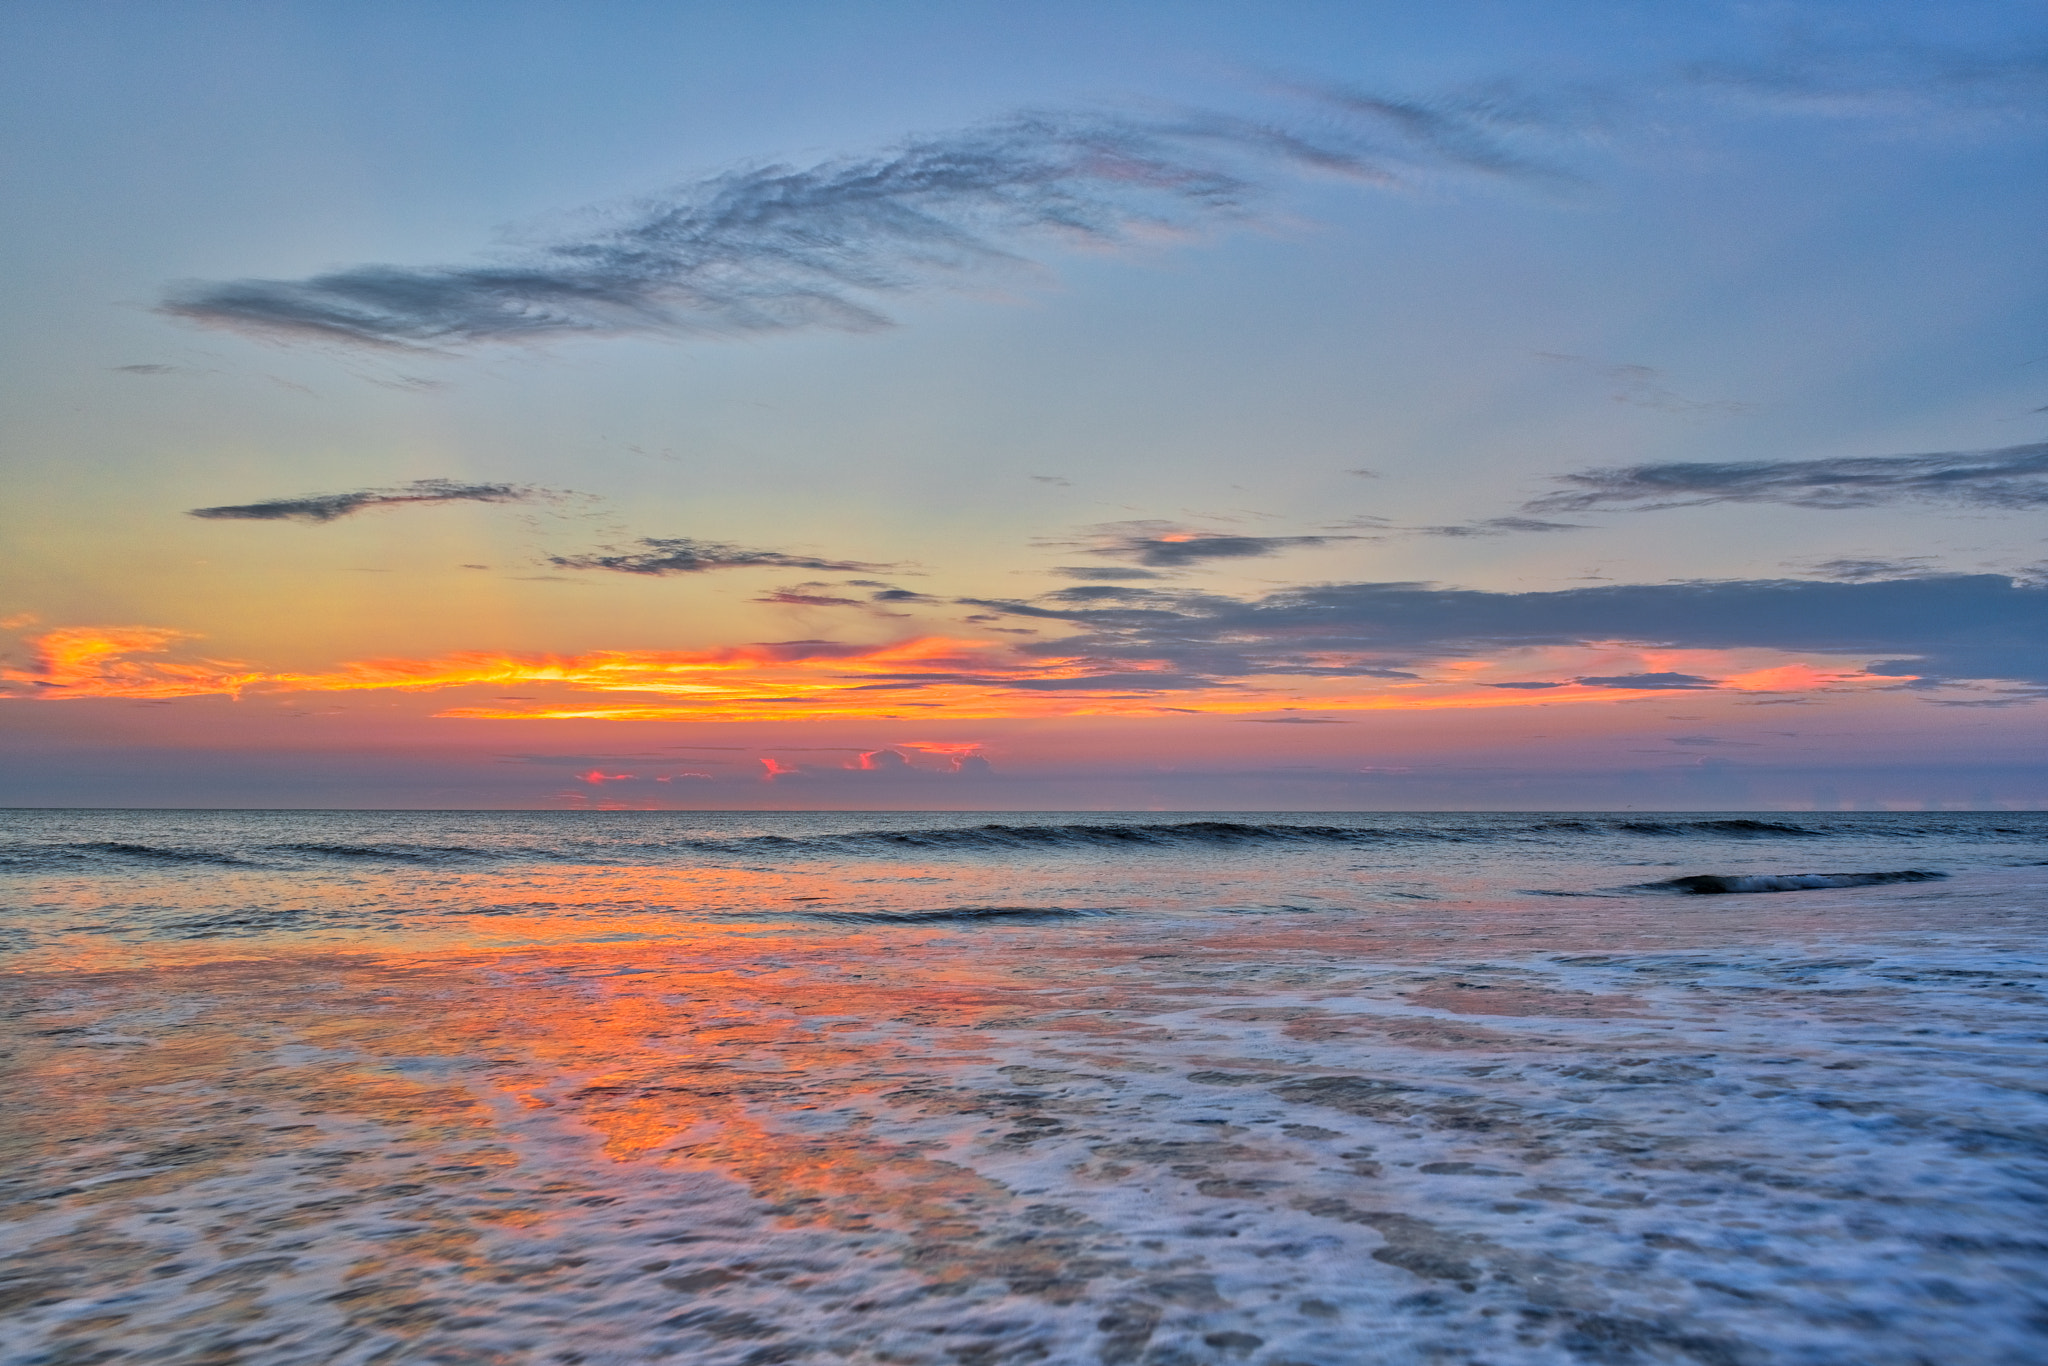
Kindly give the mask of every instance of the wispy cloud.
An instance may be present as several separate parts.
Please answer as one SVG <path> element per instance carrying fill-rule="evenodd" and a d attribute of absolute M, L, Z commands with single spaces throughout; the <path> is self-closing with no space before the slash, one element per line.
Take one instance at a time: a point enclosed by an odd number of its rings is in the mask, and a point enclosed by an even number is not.
<path fill-rule="evenodd" d="M 1583 676 L 1572 680 L 1582 686 L 1612 689 L 1641 690 L 1687 690 L 1712 689 L 1719 686 L 1715 680 L 1686 673 L 1662 671 L 1658 672 L 1610 676 Z"/>
<path fill-rule="evenodd" d="M 882 298 L 939 285 L 969 270 L 1019 264 L 1039 245 L 1119 243 L 1248 217 L 1277 179 L 1308 173 L 1395 188 L 1453 171 L 1500 177 L 1555 178 L 1510 145 L 1538 129 L 1536 119 L 1486 99 L 1402 100 L 1331 89 L 1301 90 L 1289 115 L 1270 120 L 1202 110 L 1149 115 L 1062 110 L 1028 112 L 966 130 L 913 139 L 882 155 L 730 170 L 597 216 L 603 227 L 493 264 L 438 266 L 362 265 L 296 280 L 249 279 L 191 284 L 171 291 L 161 309 L 186 320 L 269 336 L 406 348 L 633 334 L 735 336 L 820 327 L 860 331 L 885 326 Z"/>
<path fill-rule="evenodd" d="M 1921 126 L 2038 120 L 2048 104 L 2048 47 L 2038 36 L 1987 49 L 1972 50 L 1914 43 L 1848 44 L 1794 36 L 1775 52 L 1755 59 L 1695 63 L 1682 73 L 1699 88 L 1733 97 L 1761 111 L 1847 119 L 1909 120 Z"/>
<path fill-rule="evenodd" d="M 767 550 L 749 549 L 725 543 L 686 538 L 641 538 L 636 544 L 643 548 L 549 557 L 549 563 L 562 568 L 585 570 L 595 569 L 642 575 L 690 574 L 722 569 L 767 567 L 821 571 L 868 572 L 893 567 L 874 563 L 827 559 Z"/>
<path fill-rule="evenodd" d="M 1171 592 L 1118 584 L 1088 584 L 1051 591 L 1041 596 L 1042 601 L 1065 604 L 1094 605 L 1109 603 L 1129 604 L 1155 601 L 1171 605 L 1179 600 L 1179 595 Z"/>
<path fill-rule="evenodd" d="M 1559 532 L 1588 529 L 1583 524 L 1548 521 L 1514 516 L 1505 516 L 1465 524 L 1426 526 L 1404 529 L 1414 534 L 1436 537 L 1460 538 L 1495 536 L 1513 534 Z M 1390 531 L 1403 529 L 1389 527 Z"/>
<path fill-rule="evenodd" d="M 329 522 L 370 509 L 463 502 L 502 503 L 527 501 L 552 496 L 552 491 L 526 486 L 506 484 L 470 484 L 441 479 L 422 479 L 401 487 L 363 489 L 350 492 L 270 500 L 251 504 L 215 506 L 190 510 L 188 516 L 228 520 Z"/>
<path fill-rule="evenodd" d="M 1331 541 L 1356 538 L 1307 535 L 1285 536 L 1254 536 L 1191 533 L 1153 538 L 1132 538 L 1120 547 L 1094 552 L 1107 555 L 1127 555 L 1141 565 L 1159 568 L 1180 568 L 1208 560 L 1264 557 L 1290 549 L 1323 545 Z"/>
<path fill-rule="evenodd" d="M 1021 647 L 1024 651 L 1088 658 L 1104 671 L 1128 661 L 1202 677 L 1404 677 L 1438 662 L 1525 648 L 1624 642 L 1678 650 L 1764 650 L 1863 657 L 1874 675 L 2048 682 L 2048 591 L 1999 575 L 1956 574 L 1845 582 L 1784 579 L 1610 585 L 1546 592 L 1502 593 L 1405 583 L 1333 584 L 1284 590 L 1257 598 L 1139 588 L 1066 589 L 1028 603 L 972 599 L 974 606 L 1028 618 L 1067 622 L 1081 633 Z"/>
<path fill-rule="evenodd" d="M 861 600 L 785 589 L 772 591 L 752 600 L 763 604 L 806 607 L 859 607 L 865 605 Z"/>
<path fill-rule="evenodd" d="M 1352 535 L 1312 535 L 1256 536 L 1188 529 L 1174 523 L 1154 519 L 1101 524 L 1087 529 L 1087 541 L 1049 543 L 1063 549 L 1080 549 L 1086 554 L 1128 560 L 1151 569 L 1183 569 L 1211 560 L 1267 557 L 1294 548 L 1321 546 L 1329 542 L 1362 539 Z M 1069 577 L 1103 579 L 1153 577 L 1133 571 L 1102 571 L 1060 570 Z"/>
<path fill-rule="evenodd" d="M 1859 581 L 1877 579 L 1892 579 L 1935 574 L 1941 572 L 1931 568 L 1932 558 L 1925 556 L 1909 556 L 1900 558 L 1838 558 L 1815 562 L 1805 566 L 1806 571 L 1822 577 L 1845 581 Z"/>
<path fill-rule="evenodd" d="M 1051 572 L 1061 577 L 1080 580 L 1097 581 L 1153 580 L 1167 577 L 1150 570 L 1135 568 L 1112 567 L 1060 566 L 1054 568 Z"/>
<path fill-rule="evenodd" d="M 1809 508 L 1840 509 L 1909 502 L 1931 502 L 2003 509 L 2048 507 L 2048 442 L 1996 449 L 1794 461 L 1650 464 L 1589 470 L 1557 477 L 1568 489 L 1527 504 L 1528 511 L 1581 511 L 1620 506 L 1651 510 L 1729 502 L 1776 503 Z"/>
<path fill-rule="evenodd" d="M 2038 41 L 2014 40 L 1980 51 L 1796 41 L 1760 58 L 1705 62 L 1613 87 L 1492 85 L 1430 95 L 1396 94 L 1305 81 L 1277 82 L 1265 111 L 1034 109 L 968 129 L 911 138 L 878 155 L 837 157 L 807 166 L 756 164 L 701 178 L 623 206 L 584 212 L 590 231 L 481 263 L 435 266 L 364 264 L 300 278 L 195 282 L 169 291 L 162 311 L 195 322 L 273 337 L 391 348 L 458 348 L 485 343 L 640 334 L 733 337 L 808 328 L 870 329 L 887 325 L 884 299 L 945 284 L 972 270 L 1023 264 L 1048 245 L 1117 245 L 1252 218 L 1283 181 L 1326 175 L 1395 191 L 1457 175 L 1555 187 L 1578 182 L 1551 154 L 1566 139 L 1659 121 L 1686 91 L 1783 115 L 1862 118 L 2038 120 L 2048 88 L 2048 61 Z M 1624 401 L 1692 410 L 1722 406 L 1676 396 L 1646 367 L 1613 368 Z"/>
<path fill-rule="evenodd" d="M 1408 537 L 1464 538 L 1573 531 L 1590 529 L 1586 524 L 1553 521 L 1517 516 L 1503 516 L 1456 524 L 1410 525 L 1397 523 L 1383 516 L 1362 514 L 1347 517 L 1322 527 L 1324 533 L 1355 533 L 1340 538 L 1362 540 L 1381 540 Z"/>
<path fill-rule="evenodd" d="M 1749 405 L 1731 400 L 1704 400 L 1692 398 L 1669 387 L 1667 374 L 1658 368 L 1637 363 L 1610 364 L 1580 355 L 1538 351 L 1534 354 L 1539 360 L 1577 367 L 1598 377 L 1609 388 L 1609 398 L 1616 403 L 1694 417 L 1738 414 L 1749 410 Z"/>

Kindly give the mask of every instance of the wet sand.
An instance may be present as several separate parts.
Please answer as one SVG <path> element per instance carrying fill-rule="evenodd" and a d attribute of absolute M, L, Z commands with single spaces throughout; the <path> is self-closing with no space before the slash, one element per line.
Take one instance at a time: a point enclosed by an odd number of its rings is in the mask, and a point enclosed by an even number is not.
<path fill-rule="evenodd" d="M 8 977 L 1 1362 L 26 1363 L 1007 1363 L 1701 1362 L 2034 1363 L 2048 1356 L 2048 997 L 2037 870 L 1935 894 L 1910 887 L 1704 899 L 1679 910 L 1620 901 L 1334 920 L 1328 916 L 708 927 L 671 940 L 422 955 L 311 955 Z"/>

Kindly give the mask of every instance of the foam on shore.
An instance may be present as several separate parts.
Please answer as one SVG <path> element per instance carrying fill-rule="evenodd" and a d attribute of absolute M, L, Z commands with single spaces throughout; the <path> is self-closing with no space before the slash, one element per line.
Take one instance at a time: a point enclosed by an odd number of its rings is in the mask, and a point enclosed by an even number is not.
<path fill-rule="evenodd" d="M 16 1154 L 6 1166 L 7 1366 L 83 1361 L 761 1363 L 1351 1363 L 1360 1362 L 2034 1363 L 2048 1347 L 2038 1312 L 2048 1266 L 2038 1195 L 2048 1174 L 2040 888 L 1931 905 L 1916 887 L 1810 893 L 1741 900 L 1778 918 L 1673 924 L 1608 904 L 1339 928 L 1314 915 L 1245 923 L 996 916 L 929 924 L 754 927 L 674 942 L 558 947 L 485 955 L 333 956 L 17 978 Z"/>

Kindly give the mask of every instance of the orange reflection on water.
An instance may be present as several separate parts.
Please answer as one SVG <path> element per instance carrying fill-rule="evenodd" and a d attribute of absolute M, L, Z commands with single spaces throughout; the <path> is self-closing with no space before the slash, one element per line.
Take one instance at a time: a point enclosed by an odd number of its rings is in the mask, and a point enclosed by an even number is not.
<path fill-rule="evenodd" d="M 816 869 L 570 865 L 464 871 L 381 870 L 373 880 L 347 872 L 238 870 L 192 879 L 169 874 L 124 888 L 133 905 L 108 905 L 109 886 L 96 879 L 52 879 L 34 894 L 41 907 L 31 946 L 9 954 L 11 972 L 91 972 L 342 952 L 441 952 L 693 938 L 712 921 L 730 931 L 770 936 L 843 933 L 863 915 L 901 913 L 906 902 L 939 910 L 1014 896 L 1016 870 L 894 861 Z"/>
<path fill-rule="evenodd" d="M 22 1324 L 44 1334 L 50 1360 L 330 1358 L 339 1342 L 365 1361 L 679 1360 L 755 1363 L 821 1358 L 931 1366 L 1007 1361 L 1145 1360 L 1150 1333 L 1237 1344 L 1295 1335 L 1288 1359 L 1372 1360 L 1405 1305 L 1430 1324 L 1542 1321 L 1525 1304 L 1595 1325 L 1621 1295 L 1662 1314 L 1667 1271 L 1617 1266 L 1617 1218 L 1769 1238 L 1787 1253 L 1741 1302 L 1799 1317 L 1747 1341 L 1797 1341 L 1800 1324 L 1836 1322 L 1844 1277 L 1815 1286 L 1810 1249 L 1856 1255 L 1891 1280 L 1863 1302 L 1909 1308 L 1956 1231 L 2031 1248 L 2012 1148 L 1974 1153 L 1985 1132 L 2021 1133 L 2028 1058 L 1994 1059 L 1985 1039 L 2036 1038 L 2039 994 L 2014 986 L 2039 905 L 2036 874 L 1978 898 L 1732 899 L 1734 905 L 1674 915 L 1666 903 L 1552 901 L 1315 915 L 892 926 L 678 922 L 663 941 L 504 948 L 494 952 L 277 955 L 138 971 L 19 973 L 6 981 L 13 1033 L 6 1175 L 15 1192 L 0 1267 Z M 561 869 L 531 891 L 603 879 L 609 896 L 686 884 L 691 876 Z M 1816 1201 L 1913 1220 L 1880 1240 L 1816 1225 Z M 1892 957 L 1972 916 L 1982 938 L 1963 956 Z M 1957 1142 L 1928 1134 L 1929 1074 L 1953 1076 Z M 1813 1067 L 1807 1095 L 1737 1080 L 1766 1062 Z M 1538 1186 L 1474 1188 L 1525 1162 Z M 1818 973 L 1890 965 L 1846 991 Z M 1917 1341 L 1954 1340 L 1954 1301 Z M 1848 1069 L 1871 1102 L 1838 1110 Z M 1971 1286 L 1996 1288 L 2007 1263 L 1982 1262 Z M 1869 959 L 1844 959 L 1845 944 L 1871 944 Z"/>
<path fill-rule="evenodd" d="M 916 949 L 956 933 L 950 929 L 764 935 L 759 925 L 670 927 L 665 942 L 509 950 L 487 955 L 394 957 L 318 955 L 120 971 L 19 974 L 12 985 L 45 1022 L 22 1056 L 22 1085 L 42 1099 L 26 1133 L 39 1161 L 63 1163 L 74 1181 L 123 1166 L 121 1136 L 185 1135 L 193 1156 L 146 1179 L 85 1186 L 75 1200 L 111 1208 L 281 1155 L 344 1126 L 369 1125 L 437 1174 L 410 1214 L 423 1228 L 354 1272 L 365 1277 L 407 1258 L 459 1263 L 481 1224 L 530 1226 L 540 1206 L 512 1178 L 531 1142 L 522 1114 L 586 1139 L 624 1182 L 651 1168 L 711 1169 L 742 1182 L 781 1224 L 889 1229 L 909 1239 L 918 1264 L 937 1279 L 1048 1264 L 984 1245 L 982 1223 L 1010 1205 L 1006 1189 L 941 1155 L 957 1141 L 992 1129 L 984 1091 L 948 1083 L 952 1069 L 992 1063 L 1003 1032 L 1050 1010 L 1088 1009 L 1088 1018 L 1061 1022 L 1098 1042 L 1147 1036 L 1143 1022 L 1116 1017 L 1137 998 L 1116 987 L 1050 987 L 1041 972 L 1064 955 L 1099 967 L 1137 954 L 1077 937 L 1055 952 L 1042 930 L 980 932 L 987 952 L 925 959 Z M 69 1052 L 67 1031 L 102 1029 L 110 1016 L 132 1048 Z M 345 1203 L 394 1178 L 353 1164 L 333 1169 Z M 80 1132 L 109 1138 L 82 1169 L 68 1144 Z M 598 1168 L 578 1178 L 602 1195 Z M 898 1137 L 873 1132 L 885 1115 Z M 476 1182 L 499 1191 L 477 1200 Z"/>

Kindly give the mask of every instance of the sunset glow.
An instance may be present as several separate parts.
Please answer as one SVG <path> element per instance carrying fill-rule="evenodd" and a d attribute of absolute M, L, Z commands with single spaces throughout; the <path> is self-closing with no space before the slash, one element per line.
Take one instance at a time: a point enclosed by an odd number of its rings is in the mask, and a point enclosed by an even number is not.
<path fill-rule="evenodd" d="M 0 1057 L 6 1064 L 0 1366 L 1589 1366 L 2019 1366 L 2042 1358 L 2048 962 L 2048 355 L 2048 11 L 2013 0 L 1027 0 L 179 0 L 7 0 L 0 18 Z"/>
<path fill-rule="evenodd" d="M 15 700 L 146 699 L 263 693 L 433 692 L 484 687 L 542 687 L 561 690 L 564 700 L 447 706 L 434 715 L 464 719 L 690 721 L 897 717 L 926 710 L 957 718 L 1259 713 L 1302 706 L 1339 711 L 1613 704 L 1655 695 L 1665 687 L 1563 682 L 1534 693 L 1480 691 L 1473 680 L 1503 665 L 1480 660 L 1447 661 L 1440 679 L 1384 682 L 1363 691 L 1354 683 L 1255 675 L 1185 692 L 1174 688 L 1170 661 L 1122 661 L 1113 680 L 1090 658 L 1022 657 L 1000 644 L 929 637 L 867 647 L 810 642 L 704 651 L 602 651 L 572 656 L 518 656 L 465 652 L 435 660 L 382 659 L 345 664 L 325 673 L 265 673 L 218 661 L 179 662 L 134 657 L 168 650 L 187 633 L 146 628 L 71 628 L 35 638 L 36 667 L 0 670 Z M 1794 663 L 1730 674 L 1712 686 L 1729 692 L 1772 694 L 1899 686 L 1901 678 Z M 1645 651 L 1610 645 L 1596 659 L 1647 678 L 1737 668 L 1724 653 Z M 974 752 L 972 744 L 924 742 L 906 747 L 949 757 Z M 646 694 L 658 700 L 605 703 L 572 700 L 587 695 Z M 1361 661 L 1323 654 L 1314 663 L 1337 674 Z M 1148 674 L 1161 675 L 1163 687 L 1148 686 Z"/>
<path fill-rule="evenodd" d="M 295 84 L 245 90 L 221 52 L 287 40 L 199 22 L 121 39 L 192 59 L 147 101 L 105 71 L 24 68 L 14 88 L 42 168 L 15 183 L 31 233 L 14 253 L 11 476 L 0 519 L 0 776 L 7 802 L 232 804 L 299 773 L 339 805 L 750 805 L 820 772 L 862 775 L 806 799 L 833 805 L 1279 807 L 1707 802 L 2038 806 L 2048 794 L 2026 753 L 2048 678 L 2037 512 L 2048 503 L 2036 337 L 2019 320 L 2038 293 L 2038 76 L 1994 1 L 1977 16 L 1820 5 L 1798 39 L 1730 10 L 1648 24 L 1639 45 L 1592 11 L 1469 22 L 1419 6 L 1208 19 L 1155 6 L 1090 17 L 1102 39 L 1049 42 L 1067 21 L 965 43 L 880 4 L 853 61 L 821 30 L 799 42 L 759 17 L 711 32 L 681 10 L 560 20 L 580 57 L 544 92 L 516 79 L 533 53 L 474 60 L 453 17 L 417 17 L 438 75 L 406 90 L 470 89 L 469 106 L 527 111 L 500 135 L 442 107 L 329 109 Z M 385 89 L 378 62 L 339 38 L 333 53 L 275 50 L 264 68 Z M 640 752 L 678 746 L 745 760 L 656 785 Z M 611 71 L 596 52 L 691 53 L 684 66 Z M 156 151 L 110 129 L 162 127 Z"/>

